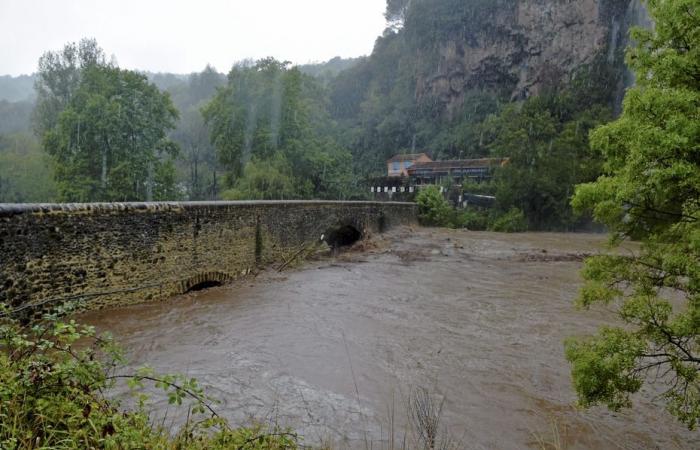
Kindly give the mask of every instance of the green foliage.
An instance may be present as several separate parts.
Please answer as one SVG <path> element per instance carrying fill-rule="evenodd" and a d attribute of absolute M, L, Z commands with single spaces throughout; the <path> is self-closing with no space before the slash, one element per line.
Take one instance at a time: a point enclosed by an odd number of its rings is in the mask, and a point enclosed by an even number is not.
<path fill-rule="evenodd" d="M 462 191 L 465 193 L 480 195 L 495 195 L 496 186 L 491 180 L 480 182 L 475 181 L 471 179 L 465 179 L 462 184 Z"/>
<path fill-rule="evenodd" d="M 0 99 L 9 102 L 26 102 L 30 100 L 35 96 L 34 85 L 34 75 L 20 75 L 16 77 L 8 75 L 0 75 Z"/>
<path fill-rule="evenodd" d="M 253 160 L 246 165 L 243 174 L 233 188 L 222 193 L 223 198 L 227 200 L 255 200 L 292 199 L 296 198 L 299 192 L 308 191 L 311 186 L 297 186 L 293 176 L 291 166 L 283 155 L 279 154 L 270 160 L 262 161 Z"/>
<path fill-rule="evenodd" d="M 519 208 L 524 213 L 529 229 L 569 229 L 577 224 L 580 218 L 575 215 L 569 204 L 575 185 L 594 180 L 600 175 L 602 168 L 602 158 L 599 148 L 589 146 L 589 131 L 611 119 L 611 91 L 609 87 L 615 85 L 620 76 L 601 54 L 589 65 L 578 69 L 567 86 L 554 89 L 520 103 L 506 105 L 499 114 L 490 116 L 479 125 L 480 139 L 492 155 L 509 158 L 509 163 L 497 171 L 494 183 L 494 193 L 497 199 L 497 208 L 502 215 L 512 208 Z"/>
<path fill-rule="evenodd" d="M 58 118 L 61 112 L 67 108 L 76 90 L 80 84 L 80 77 L 82 70 L 95 66 L 107 66 L 106 59 L 103 51 L 94 39 L 82 39 L 78 44 L 72 43 L 66 44 L 61 51 L 53 52 L 47 52 L 41 56 L 35 82 L 35 87 L 37 99 L 33 115 L 35 129 L 39 137 L 58 124 Z"/>
<path fill-rule="evenodd" d="M 631 395 L 640 390 L 644 381 L 660 379 L 666 383 L 664 396 L 668 410 L 690 428 L 695 428 L 700 417 L 700 234 L 700 12 L 695 0 L 650 0 L 648 4 L 655 23 L 654 31 L 635 30 L 634 36 L 639 45 L 628 52 L 628 63 L 635 69 L 638 85 L 627 92 L 622 116 L 613 123 L 596 129 L 591 136 L 591 145 L 605 155 L 604 175 L 596 181 L 578 186 L 572 203 L 577 209 L 592 212 L 595 218 L 610 227 L 613 246 L 630 239 L 642 241 L 637 250 L 618 255 L 603 255 L 587 260 L 584 271 L 586 281 L 579 299 L 581 307 L 603 302 L 614 307 L 622 327 L 602 330 L 595 338 L 572 340 L 567 343 L 567 353 L 580 403 L 585 406 L 602 403 L 614 409 L 631 405 Z"/>
<path fill-rule="evenodd" d="M 170 133 L 170 138 L 178 144 L 181 149 L 180 158 L 176 160 L 177 182 L 184 187 L 186 198 L 190 200 L 213 200 L 218 199 L 220 194 L 217 176 L 220 170 L 215 149 L 209 138 L 210 131 L 204 120 L 200 111 L 201 107 L 215 95 L 217 90 L 225 85 L 226 77 L 210 66 L 206 66 L 204 70 L 198 73 L 194 73 L 183 79 L 179 78 L 163 80 L 164 74 L 159 77 L 154 76 L 152 80 L 159 80 L 166 86 L 174 104 L 181 113 L 175 129 Z"/>
<path fill-rule="evenodd" d="M 621 329 L 603 328 L 597 338 L 584 340 L 571 340 L 567 342 L 566 355 L 567 359 L 577 362 L 572 371 L 574 386 L 580 397 L 580 404 L 585 407 L 589 407 L 598 403 L 603 403 L 613 410 L 617 410 L 631 405 L 627 393 L 637 391 L 641 386 L 641 380 L 636 370 L 637 358 L 644 353 L 645 344 L 633 333 L 628 333 Z"/>
<path fill-rule="evenodd" d="M 419 191 L 416 197 L 416 201 L 419 209 L 419 218 L 421 222 L 426 225 L 439 226 L 447 226 L 451 223 L 452 213 L 452 209 L 448 202 L 444 197 L 437 186 L 430 186 Z"/>
<path fill-rule="evenodd" d="M 437 186 L 430 186 L 420 190 L 416 198 L 419 209 L 419 220 L 425 225 L 455 228 L 465 228 L 471 230 L 487 230 L 501 232 L 518 232 L 527 231 L 527 221 L 522 211 L 516 208 L 511 209 L 504 213 L 497 211 L 490 211 L 471 208 L 461 209 L 452 208 Z"/>
<path fill-rule="evenodd" d="M 0 134 L 5 134 L 25 131 L 29 131 L 30 127 L 30 120 L 33 107 L 32 103 L 28 101 L 14 102 L 9 102 L 4 100 L 0 100 Z"/>
<path fill-rule="evenodd" d="M 201 110 L 210 129 L 212 142 L 217 152 L 219 160 L 226 170 L 226 185 L 230 190 L 226 195 L 233 198 L 239 198 L 244 195 L 248 198 L 343 198 L 351 188 L 351 155 L 337 144 L 330 132 L 334 127 L 326 110 L 326 92 L 314 78 L 302 74 L 297 68 L 288 68 L 288 64 L 265 58 L 252 66 L 235 66 L 228 75 L 228 84 Z M 266 170 L 270 170 L 268 182 L 264 180 Z"/>
<path fill-rule="evenodd" d="M 297 67 L 302 73 L 313 77 L 319 80 L 322 84 L 326 86 L 340 73 L 354 66 L 365 57 L 349 58 L 345 59 L 340 57 L 335 57 L 323 63 L 314 63 L 301 65 Z"/>
<path fill-rule="evenodd" d="M 471 46 L 476 47 L 480 39 L 484 39 L 484 35 L 496 39 L 507 34 L 508 30 L 498 22 L 494 20 L 494 15 L 505 10 L 513 10 L 518 4 L 510 0 L 433 0 L 408 2 L 403 13 L 405 20 L 404 28 L 407 33 L 407 39 L 412 47 L 429 50 L 438 48 L 440 44 L 450 40 L 460 42 L 464 42 Z M 391 0 L 388 4 L 398 3 Z M 394 12 L 399 8 L 393 7 Z"/>
<path fill-rule="evenodd" d="M 513 207 L 505 213 L 495 218 L 489 226 L 489 230 L 500 232 L 522 232 L 527 231 L 528 227 L 526 218 L 524 214 L 520 209 Z"/>
<path fill-rule="evenodd" d="M 573 193 L 573 186 L 577 183 L 593 180 L 600 172 L 600 155 L 588 149 L 588 130 L 610 119 L 610 110 L 601 106 L 594 106 L 580 111 L 573 92 L 565 91 L 560 93 L 552 93 L 532 98 L 519 105 L 514 104 L 506 107 L 500 115 L 489 118 L 483 125 L 492 154 L 510 158 L 509 163 L 497 171 L 495 181 L 498 209 L 504 212 L 514 207 L 520 209 L 524 214 L 531 229 L 548 229 L 569 227 L 576 221 L 569 205 L 570 197 Z"/>
<path fill-rule="evenodd" d="M 13 317 L 10 310 L 0 304 L 0 448 L 25 449 L 43 448 L 60 449 L 76 449 L 93 448 L 116 449 L 144 448 L 153 449 L 225 449 L 238 448 L 261 449 L 297 449 L 297 437 L 289 431 L 257 425 L 247 428 L 232 429 L 211 407 L 211 401 L 196 380 L 179 375 L 158 375 L 146 367 L 133 374 L 119 374 L 118 369 L 124 361 L 121 350 L 106 336 L 96 336 L 94 328 L 59 318 L 71 310 L 61 307 L 55 314 L 47 314 L 25 326 Z M 190 419 L 174 437 L 170 432 L 151 423 L 147 408 L 149 396 L 142 391 L 147 383 L 162 391 L 172 405 L 188 404 Z M 104 395 L 119 380 L 127 380 L 138 401 L 134 410 L 122 410 L 118 402 Z"/>
<path fill-rule="evenodd" d="M 24 131 L 6 135 L 0 135 L 0 202 L 48 202 L 56 197 L 56 190 L 52 175 L 52 165 L 50 159 L 42 150 L 35 137 Z"/>
<path fill-rule="evenodd" d="M 42 90 L 39 83 L 40 100 L 37 104 L 36 114 L 44 148 L 53 157 L 60 201 L 121 201 L 163 199 L 176 200 L 174 187 L 174 167 L 168 160 L 177 154 L 178 149 L 166 136 L 166 130 L 173 127 L 178 114 L 168 96 L 163 94 L 141 74 L 105 64 L 100 60 L 101 50 L 89 47 L 97 56 L 83 55 L 83 41 L 79 50 L 68 44 L 61 55 L 65 60 L 85 59 L 78 68 L 74 63 L 66 65 L 45 63 L 59 57 L 49 52 L 43 56 L 39 76 L 51 89 Z M 68 71 L 71 82 L 66 85 L 53 86 L 48 80 L 62 77 Z"/>
<path fill-rule="evenodd" d="M 458 210 L 454 212 L 451 226 L 454 228 L 463 228 L 475 231 L 488 229 L 490 219 L 488 211 L 476 209 L 467 208 L 463 210 Z"/>

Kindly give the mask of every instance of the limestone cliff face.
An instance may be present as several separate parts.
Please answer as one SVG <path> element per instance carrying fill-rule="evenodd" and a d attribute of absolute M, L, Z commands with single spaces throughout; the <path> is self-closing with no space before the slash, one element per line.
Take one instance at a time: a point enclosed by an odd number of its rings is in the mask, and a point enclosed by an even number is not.
<path fill-rule="evenodd" d="M 512 7 L 499 9 L 473 40 L 467 41 L 452 40 L 441 42 L 437 50 L 438 65 L 435 72 L 418 76 L 417 96 L 431 94 L 438 97 L 449 110 L 462 106 L 465 91 L 474 88 L 506 88 L 514 99 L 525 98 L 539 93 L 547 86 L 566 81 L 579 68 L 594 61 L 595 57 L 604 58 L 606 64 L 619 65 L 622 71 L 623 49 L 628 43 L 626 38 L 630 25 L 645 25 L 646 16 L 640 0 L 518 0 L 513 2 Z"/>

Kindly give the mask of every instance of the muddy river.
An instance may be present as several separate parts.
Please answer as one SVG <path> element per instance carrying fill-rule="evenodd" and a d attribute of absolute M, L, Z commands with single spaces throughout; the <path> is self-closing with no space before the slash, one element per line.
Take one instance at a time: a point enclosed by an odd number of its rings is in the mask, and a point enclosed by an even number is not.
<path fill-rule="evenodd" d="M 234 284 L 188 294 L 165 302 L 87 313 L 82 319 L 113 335 L 126 349 L 133 367 L 148 365 L 162 372 L 180 372 L 198 378 L 221 403 L 215 407 L 235 424 L 246 424 L 253 418 L 273 421 L 300 431 L 308 444 L 333 443 L 336 448 L 387 448 L 392 431 L 398 442 L 408 430 L 407 399 L 418 389 L 424 389 L 443 404 L 441 432 L 468 449 L 508 449 L 543 448 L 542 443 L 560 441 L 563 449 L 700 449 L 700 435 L 686 430 L 665 412 L 654 388 L 648 387 L 634 399 L 635 409 L 617 414 L 600 407 L 586 411 L 577 410 L 562 342 L 568 336 L 592 333 L 605 321 L 605 311 L 579 312 L 574 307 L 582 255 L 603 251 L 605 236 L 581 234 L 513 234 L 401 228 L 375 238 L 358 249 L 320 259 L 280 273 L 273 269 Z M 156 413 L 169 421 L 178 416 L 163 400 L 155 402 Z"/>

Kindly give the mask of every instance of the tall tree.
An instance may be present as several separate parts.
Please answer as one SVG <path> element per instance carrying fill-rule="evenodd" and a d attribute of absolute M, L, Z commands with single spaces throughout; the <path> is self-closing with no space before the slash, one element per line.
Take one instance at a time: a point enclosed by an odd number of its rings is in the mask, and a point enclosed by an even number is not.
<path fill-rule="evenodd" d="M 499 115 L 490 117 L 480 128 L 487 147 L 493 155 L 509 158 L 509 163 L 496 171 L 495 179 L 497 206 L 503 213 L 514 207 L 525 213 L 530 229 L 557 229 L 566 228 L 574 224 L 575 219 L 569 204 L 575 184 L 595 180 L 600 173 L 600 153 L 588 149 L 588 131 L 610 118 L 610 110 L 600 105 L 581 106 L 569 90 L 531 98 L 521 104 L 508 105 Z"/>
<path fill-rule="evenodd" d="M 199 110 L 193 106 L 182 112 L 180 120 L 176 129 L 171 135 L 172 139 L 180 146 L 182 152 L 181 159 L 185 166 L 188 200 L 216 199 L 216 193 L 213 189 L 213 184 L 216 176 L 217 164 L 215 152 L 209 138 L 209 130 Z"/>
<path fill-rule="evenodd" d="M 40 136 L 57 124 L 59 115 L 69 104 L 80 83 L 82 71 L 92 66 L 107 66 L 105 54 L 94 39 L 82 39 L 78 44 L 72 43 L 67 43 L 61 51 L 44 53 L 40 58 L 35 83 L 37 98 L 33 116 L 36 133 Z"/>
<path fill-rule="evenodd" d="M 40 129 L 47 127 L 42 133 L 44 149 L 53 157 L 60 199 L 66 201 L 115 201 L 163 199 L 173 199 L 176 195 L 171 157 L 175 156 L 177 148 L 166 136 L 166 131 L 174 127 L 178 114 L 168 95 L 162 93 L 143 75 L 101 62 L 99 47 L 85 44 L 86 51 L 76 50 L 70 45 L 64 49 L 63 58 L 68 62 L 48 65 L 40 79 L 47 80 L 69 80 L 64 83 L 57 83 L 46 96 L 46 104 L 51 108 L 44 109 L 38 104 L 37 117 L 42 117 Z M 81 62 L 76 65 L 74 56 Z"/>
<path fill-rule="evenodd" d="M 215 150 L 209 139 L 209 129 L 201 113 L 201 107 L 215 95 L 217 90 L 226 84 L 226 76 L 220 73 L 208 65 L 200 72 L 191 74 L 188 78 L 168 88 L 175 105 L 181 113 L 177 126 L 169 136 L 182 148 L 182 157 L 178 159 L 177 166 L 179 170 L 181 181 L 186 189 L 186 195 L 189 200 L 209 200 L 216 199 L 218 195 L 217 186 L 217 175 L 219 168 Z"/>
<path fill-rule="evenodd" d="M 595 182 L 578 186 L 573 202 L 578 209 L 592 210 L 596 218 L 611 228 L 613 246 L 631 238 L 642 242 L 637 249 L 588 259 L 583 273 L 586 281 L 578 302 L 585 307 L 599 303 L 613 306 L 621 325 L 602 328 L 596 336 L 569 340 L 567 344 L 567 357 L 572 364 L 572 375 L 580 403 L 585 406 L 602 403 L 615 410 L 631 405 L 631 395 L 640 390 L 644 381 L 664 381 L 667 409 L 690 428 L 696 427 L 700 413 L 700 8 L 697 0 L 647 0 L 655 25 L 654 31 L 635 30 L 633 36 L 638 45 L 628 52 L 628 63 L 636 72 L 638 86 L 627 92 L 621 117 L 613 123 L 597 129 L 592 135 L 592 146 L 603 151 L 606 158 L 605 174 Z"/>
<path fill-rule="evenodd" d="M 314 197 L 339 198 L 347 194 L 350 178 L 351 163 L 350 154 L 336 143 L 331 132 L 334 127 L 327 110 L 326 92 L 319 82 L 284 63 L 270 58 L 259 61 L 253 65 L 237 65 L 228 74 L 228 82 L 202 110 L 220 161 L 227 171 L 226 185 L 233 190 L 228 197 L 239 198 L 256 186 L 280 186 L 279 196 L 305 198 Z M 264 167 L 269 167 L 269 176 L 285 182 L 267 184 L 258 182 Z M 276 198 L 274 192 L 266 187 L 263 193 L 250 195 L 254 197 Z"/>

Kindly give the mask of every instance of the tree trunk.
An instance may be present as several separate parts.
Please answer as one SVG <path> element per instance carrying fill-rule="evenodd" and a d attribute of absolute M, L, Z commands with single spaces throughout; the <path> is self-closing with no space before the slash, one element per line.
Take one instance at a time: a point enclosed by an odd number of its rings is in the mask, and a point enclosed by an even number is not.
<path fill-rule="evenodd" d="M 149 160 L 148 167 L 148 173 L 146 187 L 146 201 L 151 202 L 153 201 L 153 197 L 154 171 L 153 162 Z"/>
<path fill-rule="evenodd" d="M 107 148 L 106 146 L 102 148 L 102 156 L 101 179 L 101 187 L 103 191 L 106 189 L 107 179 Z"/>

